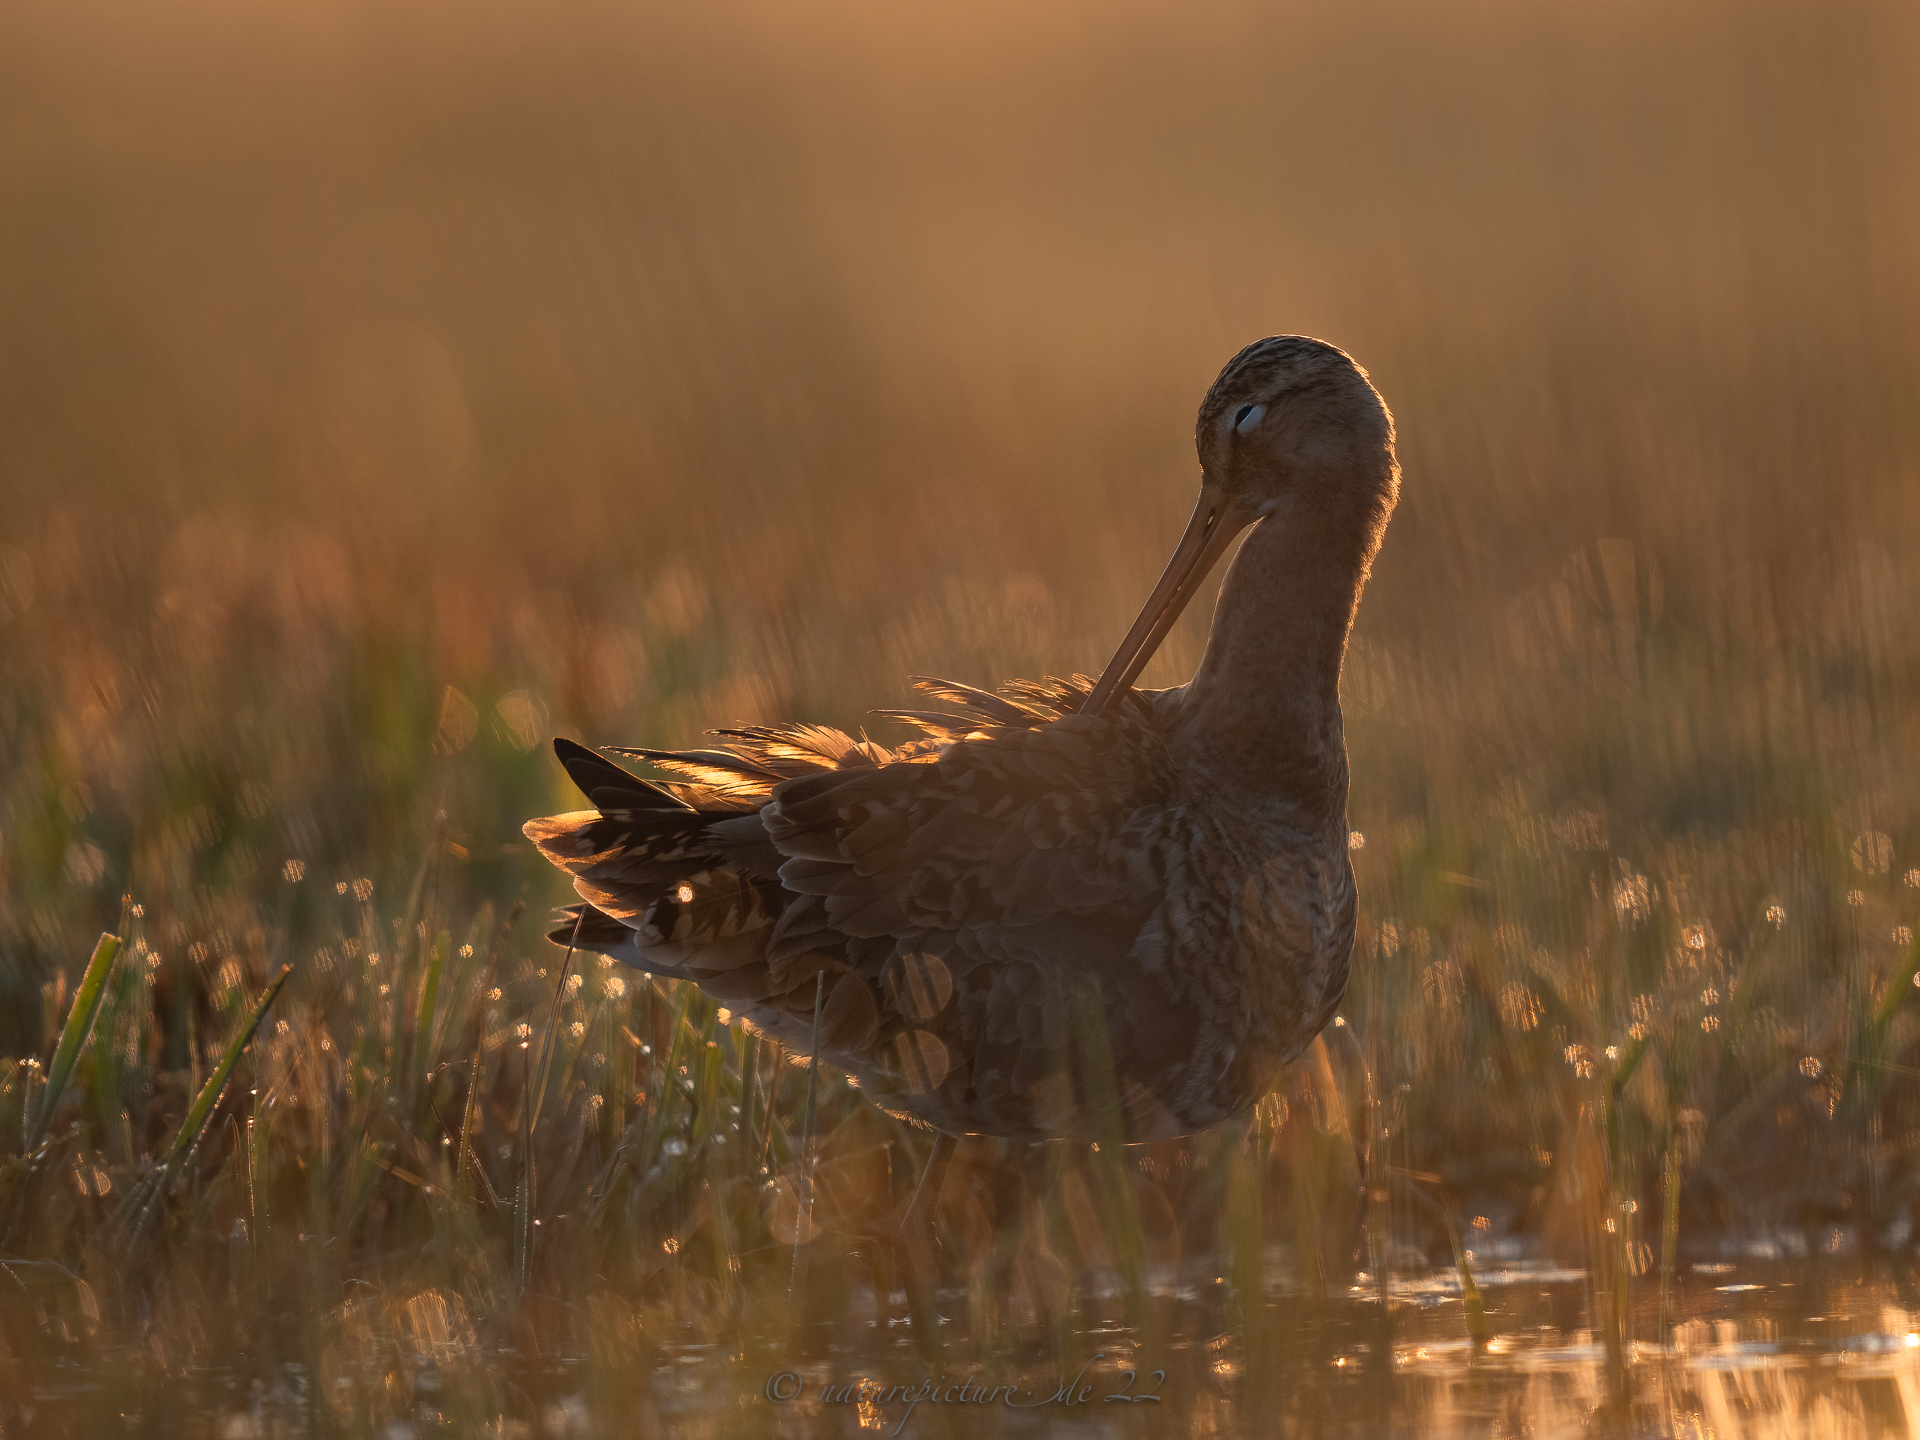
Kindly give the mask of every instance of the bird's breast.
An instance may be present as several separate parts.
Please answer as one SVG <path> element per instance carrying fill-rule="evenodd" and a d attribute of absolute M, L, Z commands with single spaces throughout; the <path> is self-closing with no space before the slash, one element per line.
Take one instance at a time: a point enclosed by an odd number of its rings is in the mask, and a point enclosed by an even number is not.
<path fill-rule="evenodd" d="M 1136 949 L 1144 968 L 1162 974 L 1169 992 L 1190 998 L 1206 1035 L 1286 1060 L 1316 1033 L 1344 992 L 1354 930 L 1354 891 L 1343 826 L 1314 832 L 1289 823 L 1286 817 L 1245 806 L 1187 814 L 1166 849 L 1167 871 L 1162 901 L 1144 927 Z"/>

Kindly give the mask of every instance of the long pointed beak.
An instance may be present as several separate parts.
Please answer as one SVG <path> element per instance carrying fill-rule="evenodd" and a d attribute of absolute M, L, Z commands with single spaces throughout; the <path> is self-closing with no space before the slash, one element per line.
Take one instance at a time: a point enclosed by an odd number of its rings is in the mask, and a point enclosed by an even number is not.
<path fill-rule="evenodd" d="M 1115 699 L 1132 685 L 1215 564 L 1238 533 L 1260 516 L 1230 500 L 1216 482 L 1203 482 L 1199 502 L 1167 566 L 1135 622 L 1081 709 L 1081 714 L 1103 714 Z"/>

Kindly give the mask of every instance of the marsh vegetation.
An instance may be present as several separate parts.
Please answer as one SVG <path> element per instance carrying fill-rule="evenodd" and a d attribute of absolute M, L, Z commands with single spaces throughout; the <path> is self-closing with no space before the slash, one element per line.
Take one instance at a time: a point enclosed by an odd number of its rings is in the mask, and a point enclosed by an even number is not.
<path fill-rule="evenodd" d="M 1066 1378 L 1096 1354 L 1169 1371 L 1162 1400 L 1046 1418 L 1178 1433 L 1373 1433 L 1416 1411 L 1463 1434 L 1587 1423 L 1872 1434 L 1913 1420 L 1914 1202 L 1919 1193 L 1920 590 L 1920 180 L 1920 16 L 1898 3 L 1184 5 L 567 4 L 556 9 L 27 3 L 12 10 L 0 139 L 0 1057 L 0 1431 L 181 1433 L 838 1433 L 881 1423 L 856 1405 L 774 1406 L 766 1376 Z M 807 1076 L 689 991 L 546 946 L 543 916 L 566 892 L 517 834 L 521 820 L 576 804 L 544 741 L 693 744 L 705 726 L 795 718 L 855 727 L 924 672 L 977 683 L 1095 668 L 1124 629 L 1192 501 L 1192 407 L 1227 354 L 1278 330 L 1326 336 L 1363 362 L 1397 414 L 1406 492 L 1360 614 L 1345 690 L 1363 930 L 1344 1018 L 1241 1126 L 1139 1151 L 965 1149 L 942 1216 L 946 1327 L 914 1333 L 883 1243 L 925 1145 L 823 1072 L 805 1147 Z M 1721 1384 L 1796 1337 L 1879 1369 Z M 1200 653 L 1202 604 L 1144 678 L 1173 684 Z M 122 942 L 86 985 L 100 934 Z"/>

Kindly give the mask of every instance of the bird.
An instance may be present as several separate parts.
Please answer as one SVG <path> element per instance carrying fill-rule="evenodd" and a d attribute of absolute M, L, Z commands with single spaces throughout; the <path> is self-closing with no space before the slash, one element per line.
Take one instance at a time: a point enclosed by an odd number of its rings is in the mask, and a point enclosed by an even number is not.
<path fill-rule="evenodd" d="M 560 911 L 549 937 L 703 989 L 752 1029 L 842 1072 L 884 1111 L 936 1131 L 935 1166 L 961 1135 L 1148 1142 L 1204 1131 L 1253 1106 L 1336 1013 L 1349 975 L 1357 915 L 1347 816 L 1349 772 L 1338 686 L 1357 606 L 1400 490 L 1392 416 L 1364 370 L 1338 347 L 1302 335 L 1273 335 L 1240 349 L 1206 391 L 1195 421 L 1201 492 L 1186 529 L 1138 617 L 1101 675 L 1010 682 L 993 691 L 926 678 L 916 688 L 943 708 L 877 711 L 918 733 L 895 747 L 811 723 L 715 730 L 711 749 L 605 748 L 671 776 L 648 780 L 572 740 L 555 740 L 557 758 L 593 808 L 528 821 L 523 833 L 571 879 L 580 902 Z M 1220 587 L 1203 659 L 1187 684 L 1153 691 L 1133 683 L 1218 561 L 1245 534 Z"/>

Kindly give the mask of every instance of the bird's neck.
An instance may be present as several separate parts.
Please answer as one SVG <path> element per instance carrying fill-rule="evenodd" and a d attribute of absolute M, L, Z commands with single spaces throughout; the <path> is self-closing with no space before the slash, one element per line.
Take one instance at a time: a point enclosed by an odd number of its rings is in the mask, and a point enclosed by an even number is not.
<path fill-rule="evenodd" d="M 1344 826 L 1347 766 L 1338 688 L 1349 633 L 1383 517 L 1316 510 L 1287 504 L 1251 529 L 1223 581 L 1205 654 L 1183 701 L 1179 741 L 1197 764 L 1257 797 L 1288 801 L 1309 823 Z"/>

